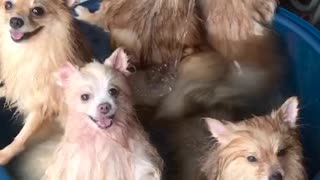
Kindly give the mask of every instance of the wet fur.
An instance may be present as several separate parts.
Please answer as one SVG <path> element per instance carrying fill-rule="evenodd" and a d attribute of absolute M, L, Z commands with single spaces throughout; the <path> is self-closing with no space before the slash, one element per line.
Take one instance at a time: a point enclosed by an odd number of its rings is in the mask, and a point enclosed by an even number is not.
<path fill-rule="evenodd" d="M 131 101 L 131 94 L 126 77 L 113 66 L 103 65 L 96 62 L 83 67 L 80 71 L 84 78 L 76 78 L 79 76 L 73 76 L 68 80 L 70 84 L 65 87 L 65 95 L 68 106 L 68 112 L 65 133 L 54 154 L 53 160 L 46 172 L 44 179 L 84 179 L 88 180 L 92 179 L 137 180 L 160 180 L 162 171 L 162 161 L 157 152 L 148 141 L 148 137 L 136 117 Z M 83 105 L 78 105 L 79 94 L 88 83 L 93 84 L 101 89 L 107 83 L 117 87 L 120 91 L 119 95 L 116 99 L 117 110 L 113 121 L 113 125 L 106 129 L 102 129 L 90 120 L 86 114 L 80 113 L 79 108 Z M 106 63 L 113 60 L 107 59 Z M 96 97 L 100 94 L 94 94 Z M 108 91 L 103 92 L 108 94 Z"/>
<path fill-rule="evenodd" d="M 278 172 L 282 174 L 283 179 L 288 180 L 306 180 L 306 173 L 303 166 L 303 162 L 302 145 L 300 141 L 300 136 L 297 124 L 296 126 L 297 111 L 295 103 L 297 102 L 295 98 L 290 98 L 277 110 L 268 115 L 251 118 L 236 124 L 229 123 L 225 123 L 224 128 L 221 129 L 219 123 L 214 123 L 216 127 L 208 127 L 216 130 L 216 134 L 211 130 L 217 141 L 202 159 L 202 169 L 208 178 L 208 180 L 212 180 L 221 179 L 225 180 L 238 179 L 269 179 L 273 173 Z M 251 164 L 246 158 L 251 155 L 255 156 L 258 161 Z M 208 118 L 206 123 L 210 124 L 210 121 L 216 121 Z M 281 149 L 284 149 L 283 153 L 279 154 Z"/>
<path fill-rule="evenodd" d="M 45 0 L 40 2 L 46 9 L 46 16 L 37 21 L 32 24 L 28 24 L 30 28 L 44 26 L 44 28 L 37 34 L 29 39 L 19 43 L 13 42 L 10 36 L 9 19 L 17 13 L 23 16 L 27 16 L 30 12 L 30 4 L 34 1 L 16 0 L 14 3 L 14 9 L 8 13 L 3 9 L 1 12 L 0 24 L 1 28 L 1 44 L 0 49 L 1 53 L 1 78 L 5 85 L 5 96 L 9 104 L 18 108 L 18 112 L 25 116 L 23 128 L 14 141 L 4 149 L 0 151 L 0 164 L 4 164 L 10 160 L 15 155 L 23 150 L 25 145 L 31 141 L 37 141 L 42 138 L 50 136 L 50 128 L 52 121 L 63 114 L 64 104 L 61 97 L 62 92 L 57 87 L 51 74 L 67 62 L 81 66 L 85 64 L 91 57 L 91 53 L 85 45 L 75 25 L 66 1 L 61 0 L 49 1 Z M 1 1 L 1 7 L 4 7 L 4 1 Z"/>
<path fill-rule="evenodd" d="M 230 112 L 220 108 L 203 114 L 173 121 L 171 120 L 165 123 L 163 121 L 159 127 L 166 129 L 168 138 L 166 143 L 170 144 L 168 165 L 170 169 L 168 179 L 177 180 L 216 180 L 251 179 L 260 180 L 267 179 L 272 172 L 278 170 L 284 174 L 284 179 L 293 180 L 305 180 L 306 176 L 303 164 L 302 146 L 300 142 L 300 138 L 298 126 L 290 124 L 295 122 L 284 122 L 285 119 L 291 116 L 285 111 L 277 110 L 265 116 L 258 116 L 235 123 L 229 121 L 235 121 L 235 117 Z M 225 140 L 224 136 L 218 137 L 212 135 L 208 126 L 200 117 L 212 117 L 216 119 L 224 119 L 224 125 L 232 130 L 230 139 Z M 246 159 L 250 152 L 254 152 L 258 159 L 257 164 L 250 164 Z M 277 152 L 282 148 L 286 148 L 286 155 L 282 157 L 277 157 Z M 214 129 L 222 130 L 215 125 Z M 213 120 L 209 118 L 207 121 Z"/>

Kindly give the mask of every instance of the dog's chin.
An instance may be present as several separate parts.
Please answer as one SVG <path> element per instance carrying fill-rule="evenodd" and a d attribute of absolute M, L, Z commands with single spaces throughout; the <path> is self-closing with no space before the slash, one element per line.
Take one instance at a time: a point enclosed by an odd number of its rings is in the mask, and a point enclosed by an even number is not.
<path fill-rule="evenodd" d="M 29 32 L 22 32 L 18 30 L 10 30 L 11 39 L 15 42 L 17 43 L 28 40 L 37 35 L 43 28 L 43 26 L 41 26 L 37 28 L 33 31 Z"/>
<path fill-rule="evenodd" d="M 100 128 L 102 129 L 106 129 L 110 128 L 113 124 L 113 123 L 115 116 L 116 115 L 108 116 L 104 116 L 97 118 L 91 117 L 93 116 L 88 115 L 88 116 L 92 121 L 93 122 Z"/>

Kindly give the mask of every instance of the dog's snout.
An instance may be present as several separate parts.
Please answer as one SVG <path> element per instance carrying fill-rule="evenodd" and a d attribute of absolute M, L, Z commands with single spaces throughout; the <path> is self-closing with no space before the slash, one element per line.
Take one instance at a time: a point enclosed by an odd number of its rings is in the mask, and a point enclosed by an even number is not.
<path fill-rule="evenodd" d="M 13 29 L 17 29 L 21 28 L 24 24 L 24 23 L 23 19 L 22 19 L 18 17 L 12 17 L 10 20 L 10 25 Z"/>
<path fill-rule="evenodd" d="M 282 180 L 283 178 L 282 174 L 280 172 L 276 172 L 272 174 L 269 178 L 269 180 Z"/>
<path fill-rule="evenodd" d="M 111 109 L 112 106 L 108 103 L 102 103 L 104 104 L 100 104 L 98 107 L 98 111 L 103 114 L 107 114 Z"/>

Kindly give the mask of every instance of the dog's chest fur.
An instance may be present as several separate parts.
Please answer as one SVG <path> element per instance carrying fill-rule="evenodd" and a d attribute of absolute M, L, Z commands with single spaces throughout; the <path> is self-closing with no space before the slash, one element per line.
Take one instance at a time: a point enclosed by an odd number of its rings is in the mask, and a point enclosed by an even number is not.
<path fill-rule="evenodd" d="M 7 40 L 3 47 L 1 49 L 1 76 L 5 83 L 6 97 L 12 102 L 16 103 L 20 111 L 30 111 L 33 105 L 38 106 L 41 104 L 46 104 L 46 106 L 54 107 L 58 107 L 58 98 L 57 94 L 59 91 L 55 86 L 53 79 L 53 73 L 67 58 L 61 47 L 56 47 L 53 43 L 49 42 L 46 44 L 40 44 L 24 42 L 21 44 L 15 44 Z"/>
<path fill-rule="evenodd" d="M 153 174 L 157 172 L 157 168 L 153 163 L 150 155 L 147 149 L 151 147 L 141 133 L 142 129 L 138 129 L 130 127 L 125 128 L 118 125 L 114 125 L 108 129 L 100 129 L 93 123 L 91 123 L 89 119 L 85 118 L 86 119 L 77 119 L 77 124 L 73 124 L 71 128 L 67 122 L 67 128 L 65 136 L 61 143 L 60 143 L 54 156 L 54 160 L 49 168 L 48 168 L 46 176 L 52 179 L 68 179 L 66 178 L 89 180 L 93 179 L 108 180 L 114 179 L 121 180 L 134 180 L 143 179 L 143 177 L 148 178 L 148 173 L 153 180 Z M 83 122 L 90 122 L 88 123 L 81 123 Z"/>
<path fill-rule="evenodd" d="M 62 104 L 62 93 L 56 84 L 53 73 L 55 72 L 68 61 L 72 63 L 80 66 L 84 64 L 83 57 L 83 53 L 75 54 L 75 48 L 82 46 L 75 43 L 69 38 L 76 38 L 71 29 L 61 26 L 59 29 L 59 35 L 54 34 L 53 30 L 47 30 L 28 40 L 18 43 L 13 42 L 10 37 L 9 31 L 5 30 L 1 32 L 1 41 L 3 42 L 0 47 L 1 67 L 1 79 L 5 84 L 5 95 L 11 105 L 17 106 L 20 112 L 27 114 L 35 110 L 40 111 L 43 115 L 48 116 L 58 113 L 61 109 Z"/>

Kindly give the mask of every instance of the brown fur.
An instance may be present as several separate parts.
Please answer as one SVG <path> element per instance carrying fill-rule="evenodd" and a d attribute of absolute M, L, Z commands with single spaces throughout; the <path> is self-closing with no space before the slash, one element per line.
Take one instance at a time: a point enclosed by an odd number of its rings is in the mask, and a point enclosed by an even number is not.
<path fill-rule="evenodd" d="M 297 99 L 291 98 L 276 111 L 269 115 L 252 118 L 236 124 L 228 123 L 224 125 L 219 121 L 211 119 L 206 120 L 213 135 L 217 140 L 216 144 L 203 159 L 202 169 L 208 178 L 208 180 L 214 180 L 218 179 L 227 180 L 237 179 L 241 180 L 252 179 L 269 179 L 273 174 L 280 173 L 283 179 L 288 180 L 302 180 L 306 179 L 303 163 L 302 146 L 299 140 L 299 132 L 296 125 L 297 111 Z M 247 159 L 250 155 L 256 157 L 256 162 L 251 162 Z"/>
<path fill-rule="evenodd" d="M 203 111 L 213 108 L 218 105 L 222 105 L 228 108 L 242 109 L 250 109 L 253 111 L 247 113 L 263 113 L 270 110 L 271 106 L 276 99 L 271 97 L 277 94 L 279 90 L 279 85 L 284 74 L 282 68 L 284 63 L 283 58 L 279 52 L 277 38 L 269 37 L 258 37 L 252 40 L 242 43 L 242 48 L 241 53 L 237 54 L 237 58 L 229 59 L 218 53 L 211 52 L 207 53 L 203 52 L 186 57 L 180 65 L 177 80 L 172 92 L 164 99 L 160 107 L 158 116 L 161 117 L 167 116 L 178 117 L 184 116 L 194 112 L 199 112 L 199 108 Z M 261 104 L 262 101 L 266 103 Z"/>
<path fill-rule="evenodd" d="M 166 116 L 179 117 L 187 115 L 193 112 L 198 112 L 199 108 L 204 110 L 213 108 L 217 105 L 222 105 L 237 111 L 242 111 L 245 109 L 251 109 L 251 111 L 242 113 L 245 117 L 249 114 L 260 114 L 270 110 L 271 104 L 275 103 L 276 99 L 271 97 L 276 95 L 279 89 L 283 74 L 282 66 L 284 62 L 279 45 L 279 41 L 274 33 L 264 25 L 271 24 L 277 1 L 271 0 L 197 0 L 200 10 L 205 23 L 209 43 L 218 53 L 210 53 L 206 54 L 203 52 L 186 57 L 179 68 L 178 81 L 170 94 L 165 98 L 160 107 L 158 117 L 162 118 Z M 261 102 L 265 102 L 261 107 Z"/>
<path fill-rule="evenodd" d="M 179 61 L 183 55 L 184 50 L 190 48 L 195 50 L 199 48 L 203 45 L 203 30 L 196 12 L 194 0 L 173 0 L 169 1 L 161 0 L 104 0 L 99 11 L 93 14 L 89 14 L 89 12 L 82 8 L 77 8 L 79 18 L 100 26 L 110 31 L 115 47 L 123 46 L 129 52 L 135 65 L 150 65 L 168 63 Z"/>
<path fill-rule="evenodd" d="M 207 36 L 211 45 L 219 52 L 223 54 L 223 55 L 232 59 L 237 58 L 242 51 L 241 47 L 245 47 L 243 43 L 249 40 L 255 41 L 255 38 L 260 37 L 265 37 L 271 34 L 265 25 L 270 25 L 277 5 L 277 0 L 198 0 L 202 15 L 203 20 L 204 18 L 207 32 Z"/>
<path fill-rule="evenodd" d="M 1 78 L 5 84 L 5 95 L 11 105 L 18 107 L 18 112 L 25 116 L 24 123 L 24 127 L 12 143 L 4 149 L 0 151 L 0 164 L 5 164 L 14 156 L 23 150 L 25 144 L 38 138 L 44 138 L 50 135 L 50 123 L 59 116 L 61 116 L 65 106 L 61 97 L 61 91 L 56 86 L 52 74 L 58 68 L 67 62 L 80 66 L 84 65 L 86 61 L 91 59 L 90 53 L 85 46 L 75 26 L 69 9 L 66 1 L 60 0 L 44 0 L 35 5 L 40 5 L 45 8 L 46 14 L 40 18 L 35 18 L 30 14 L 30 10 L 33 0 L 16 0 L 12 10 L 8 11 L 2 9 L 0 21 L 1 21 L 1 44 L 0 48 L 1 60 Z M 32 31 L 37 28 L 43 26 L 42 30 L 32 37 L 22 42 L 16 43 L 11 39 L 10 35 L 9 18 L 19 15 L 25 19 L 25 24 L 24 28 L 28 31 Z M 5 1 L 1 1 L 1 7 L 3 8 Z M 34 135 L 38 133 L 38 137 Z"/>
<path fill-rule="evenodd" d="M 168 122 L 163 122 L 157 127 L 166 128 L 171 155 L 168 165 L 170 169 L 169 179 L 176 180 L 232 180 L 236 179 L 243 180 L 264 180 L 276 172 L 281 172 L 284 180 L 302 180 L 306 179 L 303 165 L 302 146 L 299 140 L 299 131 L 296 124 L 297 112 L 296 106 L 297 102 L 295 98 L 291 98 L 277 110 L 268 115 L 255 117 L 236 123 L 230 123 L 235 117 L 229 112 L 222 108 L 216 109 L 210 112 L 196 116 Z M 209 118 L 206 119 L 209 128 L 208 132 L 204 121 L 199 117 L 212 117 L 227 120 L 224 124 L 217 120 Z M 258 161 L 251 164 L 247 160 L 248 155 L 255 155 Z M 276 156 L 281 149 L 285 149 L 284 153 L 280 156 Z"/>

